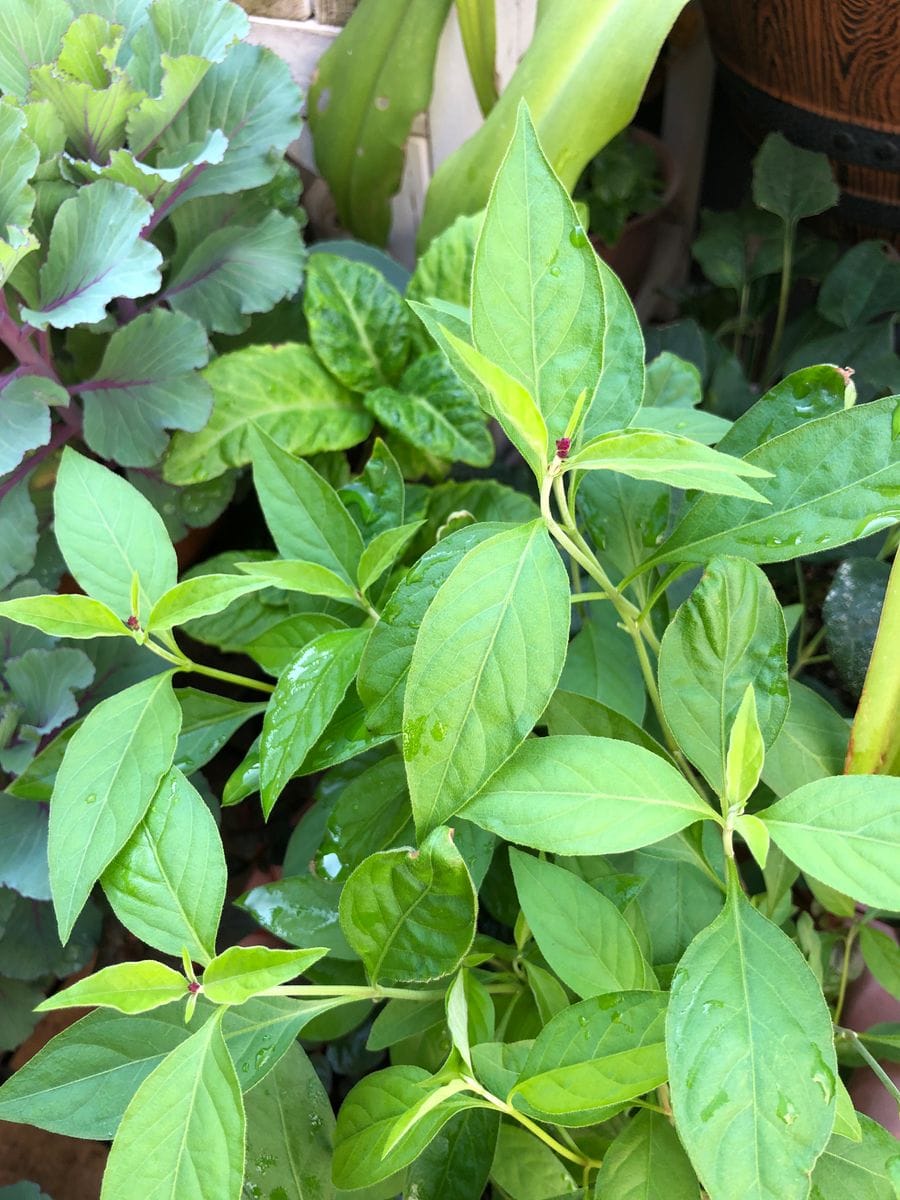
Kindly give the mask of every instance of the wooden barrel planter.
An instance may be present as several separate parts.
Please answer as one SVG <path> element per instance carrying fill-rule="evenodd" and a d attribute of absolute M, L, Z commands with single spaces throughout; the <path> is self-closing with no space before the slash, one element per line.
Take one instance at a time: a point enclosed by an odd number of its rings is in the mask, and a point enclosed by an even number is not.
<path fill-rule="evenodd" d="M 900 3 L 896 0 L 702 0 L 710 36 L 725 87 L 731 95 L 740 122 L 756 141 L 775 128 L 797 145 L 828 154 L 842 193 L 838 216 L 844 231 L 858 236 L 883 236 L 900 246 Z"/>

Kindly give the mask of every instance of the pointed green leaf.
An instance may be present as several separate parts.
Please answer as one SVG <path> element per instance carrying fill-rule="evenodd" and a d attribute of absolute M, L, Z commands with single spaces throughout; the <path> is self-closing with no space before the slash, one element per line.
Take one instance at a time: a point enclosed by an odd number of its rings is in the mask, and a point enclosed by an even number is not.
<path fill-rule="evenodd" d="M 183 580 L 167 591 L 155 602 L 148 618 L 147 631 L 164 630 L 197 618 L 222 611 L 238 598 L 267 586 L 269 581 L 232 575 L 210 574 Z"/>
<path fill-rule="evenodd" d="M 49 844 L 50 878 L 61 939 L 65 942 L 96 880 L 129 839 L 147 810 L 161 780 L 172 763 L 182 714 L 173 693 L 169 671 L 136 684 L 100 703 L 89 714 L 69 744 L 55 784 L 51 806 Z"/>
<path fill-rule="evenodd" d="M 561 855 L 620 853 L 659 841 L 699 820 L 712 819 L 715 814 L 675 768 L 644 748 L 599 737 L 553 736 L 527 740 L 490 779 L 480 793 L 460 811 L 462 816 L 512 842 Z"/>
<path fill-rule="evenodd" d="M 567 191 L 553 171 L 542 150 L 526 106 L 519 107 L 515 133 L 495 179 L 476 250 L 473 272 L 472 307 L 473 340 L 478 351 L 519 382 L 534 399 L 554 439 L 563 435 L 579 393 L 586 391 L 589 404 L 600 377 L 604 322 L 603 292 L 595 253 L 580 226 Z"/>
<path fill-rule="evenodd" d="M 260 789 L 264 813 L 268 815 L 286 784 L 301 767 L 307 755 L 325 729 L 356 674 L 368 633 L 366 629 L 346 629 L 323 634 L 313 640 L 293 659 L 280 678 L 266 711 L 260 743 Z"/>
<path fill-rule="evenodd" d="M 563 982 L 584 999 L 619 990 L 654 986 L 653 975 L 644 960 L 632 930 L 614 904 L 584 881 L 563 868 L 511 849 L 510 859 L 520 905 L 539 948 L 550 966 Z"/>
<path fill-rule="evenodd" d="M 163 964 L 152 960 L 129 962 L 107 967 L 55 994 L 39 1005 L 39 1012 L 75 1007 L 99 1006 L 112 1008 L 125 1013 L 142 1013 L 187 996 L 189 983 L 182 974 Z"/>
<path fill-rule="evenodd" d="M 759 781 L 765 754 L 765 747 L 757 716 L 756 697 L 753 684 L 748 684 L 737 711 L 729 736 L 724 775 L 724 797 L 728 806 L 743 807 Z"/>
<path fill-rule="evenodd" d="M 167 446 L 166 429 L 200 430 L 207 421 L 212 405 L 212 390 L 196 369 L 206 365 L 209 353 L 206 338 L 200 324 L 160 308 L 140 316 L 112 334 L 96 374 L 76 388 L 83 399 L 85 439 L 97 454 L 129 466 L 149 466 L 157 462 Z"/>
<path fill-rule="evenodd" d="M 811 420 L 815 420 L 843 410 L 847 407 L 847 382 L 841 370 L 831 364 L 806 368 L 792 373 L 768 391 L 737 419 L 718 446 L 720 451 L 739 456 L 745 455 L 764 443 Z"/>
<path fill-rule="evenodd" d="M 541 723 L 546 724 L 550 735 L 581 735 L 606 738 L 639 746 L 670 762 L 668 754 L 660 744 L 632 720 L 604 704 L 587 696 L 558 688 L 541 718 Z"/>
<path fill-rule="evenodd" d="M 689 1160 L 672 1125 L 663 1115 L 647 1110 L 635 1114 L 617 1136 L 605 1154 L 596 1184 L 596 1200 L 614 1196 L 618 1200 L 698 1200 L 699 1185 Z"/>
<path fill-rule="evenodd" d="M 618 616 L 610 603 L 580 605 L 581 628 L 568 645 L 565 664 L 560 680 L 560 687 L 569 692 L 597 700 L 638 723 L 643 720 L 647 701 L 647 692 L 633 640 L 620 626 Z"/>
<path fill-rule="evenodd" d="M 187 484 L 214 478 L 231 468 L 246 465 L 251 461 L 251 434 L 254 423 L 290 453 L 301 455 L 348 448 L 364 440 L 372 428 L 372 419 L 357 399 L 324 369 L 309 346 L 290 344 L 278 346 L 250 346 L 216 358 L 203 374 L 213 392 L 214 402 L 209 422 L 197 433 L 175 433 L 164 466 L 165 479 L 174 484 Z"/>
<path fill-rule="evenodd" d="M 271 949 L 264 946 L 233 946 L 212 960 L 203 972 L 203 992 L 212 1003 L 230 1005 L 241 1004 L 267 989 L 294 980 L 328 952 L 325 948 L 290 950 Z"/>
<path fill-rule="evenodd" d="M 333 598 L 359 606 L 361 602 L 357 590 L 333 570 L 315 563 L 296 560 L 281 559 L 264 562 L 235 563 L 238 569 L 254 577 L 259 586 L 274 586 L 284 590 Z"/>
<path fill-rule="evenodd" d="M 885 776 L 852 775 L 818 780 L 803 786 L 759 814 L 779 848 L 803 870 L 829 886 L 875 908 L 900 911 L 900 878 L 896 869 L 900 850 L 900 780 Z"/>
<path fill-rule="evenodd" d="M 673 981 L 666 1031 L 672 1103 L 678 1133 L 711 1200 L 731 1200 L 738 1195 L 749 1200 L 804 1200 L 809 1194 L 809 1174 L 830 1136 L 834 1120 L 837 1069 L 830 1016 L 820 988 L 807 963 L 787 936 L 754 909 L 734 884 L 722 915 L 695 939 L 680 962 Z"/>
<path fill-rule="evenodd" d="M 279 301 L 296 293 L 301 285 L 305 252 L 297 223 L 292 217 L 271 211 L 258 226 L 231 225 L 214 231 L 186 254 L 179 252 L 163 297 L 175 310 L 199 321 L 207 330 L 231 334 L 243 332 L 246 315 L 268 311 Z"/>
<path fill-rule="evenodd" d="M 362 553 L 358 569 L 358 578 L 360 590 L 364 592 L 379 579 L 403 552 L 417 531 L 422 527 L 423 521 L 416 521 L 383 532 L 375 536 Z"/>
<path fill-rule="evenodd" d="M 302 947 L 312 942 L 327 947 L 333 958 L 356 959 L 357 955 L 348 945 L 340 929 L 338 910 L 341 887 L 326 878 L 306 874 L 287 876 L 283 879 L 256 887 L 238 900 L 238 905 L 252 915 L 262 927 L 291 945 Z"/>
<path fill-rule="evenodd" d="M 768 135 L 754 161 L 753 178 L 753 200 L 758 207 L 777 214 L 786 224 L 793 225 L 802 218 L 815 215 L 836 205 L 839 194 L 828 159 L 822 154 L 794 146 L 781 134 L 776 132 Z"/>
<path fill-rule="evenodd" d="M 352 874 L 341 892 L 340 919 L 347 940 L 359 954 L 373 983 L 397 981 L 426 981 L 448 975 L 457 968 L 470 947 L 474 936 L 477 901 L 470 875 L 448 829 L 436 828 L 417 850 L 389 850 L 370 855 Z"/>
<path fill-rule="evenodd" d="M 552 696 L 562 668 L 569 625 L 569 592 L 565 569 L 541 521 L 495 535 L 468 552 L 447 578 L 423 617 L 410 666 L 404 705 L 403 748 L 417 829 L 421 836 L 445 820 L 466 803 L 525 738 Z"/>
<path fill-rule="evenodd" d="M 821 315 L 834 324 L 849 329 L 867 322 L 885 313 L 895 312 L 900 306 L 900 265 L 890 253 L 885 242 L 878 241 L 864 241 L 854 246 L 841 257 L 822 282 L 817 301 L 817 308 Z"/>
<path fill-rule="evenodd" d="M 175 766 L 188 776 L 205 766 L 247 720 L 265 711 L 266 702 L 250 703 L 193 688 L 180 688 L 175 693 L 182 711 L 182 723 L 175 755 Z"/>
<path fill-rule="evenodd" d="M 789 702 L 785 626 L 782 610 L 764 573 L 742 558 L 715 558 L 689 599 L 680 607 L 663 638 L 659 661 L 659 682 L 664 714 L 681 748 L 719 792 L 723 790 L 729 737 L 748 685 L 753 687 L 759 724 L 765 745 L 772 745 L 787 715 Z"/>
<path fill-rule="evenodd" d="M 198 792 L 177 768 L 172 768 L 164 777 L 146 813 L 132 835 L 101 876 L 102 887 L 116 915 L 133 934 L 163 953 L 177 956 L 186 948 L 193 962 L 207 963 L 215 954 L 215 939 L 224 900 L 227 875 L 222 845 L 214 819 Z"/>
<path fill-rule="evenodd" d="M 87 593 L 110 607 L 122 619 L 136 614 L 144 626 L 154 602 L 175 584 L 177 576 L 176 556 L 162 520 L 150 503 L 131 485 L 108 469 L 66 448 L 58 473 L 54 497 L 56 538 L 70 572 Z M 135 573 L 139 576 L 141 604 L 140 613 L 131 614 L 131 587 Z"/>
<path fill-rule="evenodd" d="M 483 1193 L 488 1180 L 499 1131 L 499 1114 L 486 1109 L 472 1108 L 458 1114 L 442 1129 L 440 1138 L 435 1138 L 408 1168 L 404 1190 L 407 1195 L 417 1195 L 420 1200 L 468 1200 Z"/>
<path fill-rule="evenodd" d="M 119 636 L 131 636 L 123 622 L 106 604 L 88 597 L 75 594 L 24 597 L 0 602 L 0 616 L 41 631 L 55 637 L 84 638 Z"/>
<path fill-rule="evenodd" d="M 128 1107 L 117 1132 L 104 1177 L 102 1200 L 134 1200 L 140 1194 L 173 1200 L 190 1194 L 198 1200 L 239 1200 L 243 1182 L 245 1117 L 238 1079 L 223 1038 L 220 1019 L 213 1017 L 196 1033 L 175 1049 L 141 1084 Z"/>

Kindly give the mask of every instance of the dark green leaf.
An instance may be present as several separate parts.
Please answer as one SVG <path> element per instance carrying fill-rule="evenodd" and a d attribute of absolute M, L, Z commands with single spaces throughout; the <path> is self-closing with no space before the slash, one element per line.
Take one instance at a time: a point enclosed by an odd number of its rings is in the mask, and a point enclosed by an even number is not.
<path fill-rule="evenodd" d="M 182 722 L 173 765 L 187 776 L 199 770 L 208 763 L 248 719 L 265 711 L 265 703 L 249 703 L 192 688 L 182 688 L 174 690 L 182 711 Z"/>
<path fill-rule="evenodd" d="M 842 681 L 854 696 L 861 694 L 875 640 L 890 572 L 889 564 L 874 559 L 852 558 L 842 563 L 836 571 L 822 609 L 826 630 L 826 641 L 834 665 Z"/>
<path fill-rule="evenodd" d="M 645 686 L 632 639 L 618 625 L 618 617 L 610 603 L 591 605 L 588 617 L 587 605 L 580 606 L 582 628 L 569 644 L 559 687 L 567 691 L 596 700 L 636 722 L 643 720 L 646 703 Z"/>
<path fill-rule="evenodd" d="M 699 1184 L 674 1128 L 662 1115 L 647 1110 L 636 1114 L 617 1136 L 604 1156 L 603 1165 L 596 1182 L 596 1200 L 614 1196 L 618 1200 L 698 1200 Z"/>
<path fill-rule="evenodd" d="M 793 146 L 779 133 L 769 133 L 754 162 L 753 183 L 753 199 L 758 206 L 779 216 L 789 225 L 794 225 L 799 219 L 817 214 L 836 205 L 839 193 L 828 160 L 824 155 Z"/>
<path fill-rule="evenodd" d="M 342 790 L 328 817 L 316 855 L 317 870 L 330 879 L 344 880 L 371 854 L 414 841 L 414 835 L 403 761 L 398 755 L 392 755 L 366 768 Z"/>
<path fill-rule="evenodd" d="M 341 889 L 339 885 L 312 875 L 286 876 L 276 882 L 255 887 L 240 899 L 239 905 L 254 916 L 261 926 L 289 944 L 302 947 L 313 945 L 327 946 L 332 956 L 343 959 L 352 959 L 357 957 L 347 944 L 340 927 L 338 907 Z"/>
<path fill-rule="evenodd" d="M 785 722 L 774 742 L 768 749 L 763 767 L 762 780 L 778 796 L 783 796 L 815 780 L 842 773 L 849 737 L 849 725 L 819 693 L 792 680 L 789 684 L 790 706 Z"/>
<path fill-rule="evenodd" d="M 46 807 L 27 800 L 16 799 L 13 795 L 0 794 L 0 885 L 14 890 L 24 897 L 45 901 L 50 899 L 50 891 L 47 858 L 48 816 Z"/>
<path fill-rule="evenodd" d="M 792 373 L 768 391 L 741 416 L 722 439 L 718 447 L 722 451 L 738 456 L 745 455 L 775 437 L 805 423 L 844 410 L 847 402 L 847 382 L 842 372 L 830 364 L 805 368 Z"/>
<path fill-rule="evenodd" d="M 896 312 L 900 307 L 900 265 L 886 243 L 877 241 L 863 241 L 854 246 L 841 258 L 824 279 L 817 300 L 817 308 L 822 315 L 834 324 L 848 328 L 864 323 L 883 314 Z"/>
<path fill-rule="evenodd" d="M 582 735 L 614 739 L 642 747 L 667 760 L 669 756 L 660 744 L 629 718 L 609 707 L 589 697 L 559 689 L 554 694 L 541 719 L 541 723 L 546 724 L 550 735 Z"/>

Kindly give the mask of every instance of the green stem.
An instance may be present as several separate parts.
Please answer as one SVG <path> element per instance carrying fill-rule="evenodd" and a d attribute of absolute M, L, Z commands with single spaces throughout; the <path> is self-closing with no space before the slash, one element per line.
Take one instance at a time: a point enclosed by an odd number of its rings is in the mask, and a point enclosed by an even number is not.
<path fill-rule="evenodd" d="M 790 672 L 790 677 L 795 678 L 808 665 L 816 661 L 821 661 L 823 656 L 816 655 L 816 651 L 826 636 L 826 629 L 823 625 L 810 639 L 807 644 L 798 650 L 797 658 Z"/>
<path fill-rule="evenodd" d="M 844 773 L 900 775 L 900 672 L 897 668 L 897 648 L 900 643 L 900 552 L 893 562 L 875 641 L 861 697 L 852 728 Z"/>
<path fill-rule="evenodd" d="M 243 687 L 271 694 L 275 691 L 274 685 L 230 672 L 224 671 L 195 662 L 183 654 L 178 648 L 172 637 L 169 641 L 177 653 L 173 653 L 167 648 L 149 639 L 143 643 L 149 650 L 181 671 L 199 674 Z"/>
<path fill-rule="evenodd" d="M 840 1020 L 844 1006 L 849 978 L 849 974 L 853 946 L 859 931 L 855 923 L 849 929 L 845 939 L 838 993 L 835 1004 L 834 1021 L 837 1025 Z"/>
<path fill-rule="evenodd" d="M 593 601 L 609 601 L 609 596 L 604 592 L 596 591 L 594 592 L 580 592 L 571 596 L 571 603 L 581 603 Z"/>
<path fill-rule="evenodd" d="M 795 226 L 793 222 L 786 222 L 784 232 L 782 271 L 775 325 L 765 366 L 764 377 L 768 384 L 771 379 L 778 361 L 778 357 L 785 326 L 790 295 Z"/>
<path fill-rule="evenodd" d="M 416 989 L 358 985 L 301 985 L 279 985 L 265 990 L 259 994 L 263 995 L 297 997 L 297 998 L 344 997 L 350 1000 L 370 1000 L 374 1002 L 390 999 L 395 999 L 416 1002 L 425 1002 L 445 999 L 446 991 L 438 989 Z M 520 990 L 517 984 L 487 984 L 489 994 L 513 994 Z"/>
<path fill-rule="evenodd" d="M 470 1090 L 484 1099 L 493 1107 L 515 1120 L 551 1148 L 555 1153 L 585 1169 L 599 1168 L 601 1163 L 581 1153 L 575 1152 L 563 1145 L 539 1125 L 501 1099 L 490 1092 L 471 1076 L 464 1076 L 465 1082 Z"/>
<path fill-rule="evenodd" d="M 740 360 L 743 333 L 746 323 L 749 300 L 749 285 L 746 281 L 741 289 L 739 310 L 733 345 L 733 353 L 736 359 Z"/>
<path fill-rule="evenodd" d="M 900 1090 L 874 1057 L 868 1050 L 854 1030 L 838 1027 L 836 1031 L 839 1037 L 852 1042 L 855 1048 L 897 1104 L 900 1111 Z"/>

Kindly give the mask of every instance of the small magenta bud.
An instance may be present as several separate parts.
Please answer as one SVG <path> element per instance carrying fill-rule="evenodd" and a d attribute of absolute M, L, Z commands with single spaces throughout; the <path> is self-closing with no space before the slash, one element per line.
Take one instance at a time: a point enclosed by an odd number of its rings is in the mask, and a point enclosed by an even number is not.
<path fill-rule="evenodd" d="M 201 990 L 201 985 L 196 981 L 192 981 L 188 983 L 188 992 L 193 995 L 199 993 Z"/>
<path fill-rule="evenodd" d="M 561 460 L 565 460 L 568 456 L 571 445 L 571 438 L 563 437 L 556 441 L 556 451 L 557 457 Z"/>
<path fill-rule="evenodd" d="M 140 624 L 137 616 L 132 614 L 127 619 L 125 623 L 130 630 L 135 631 L 140 629 Z"/>

